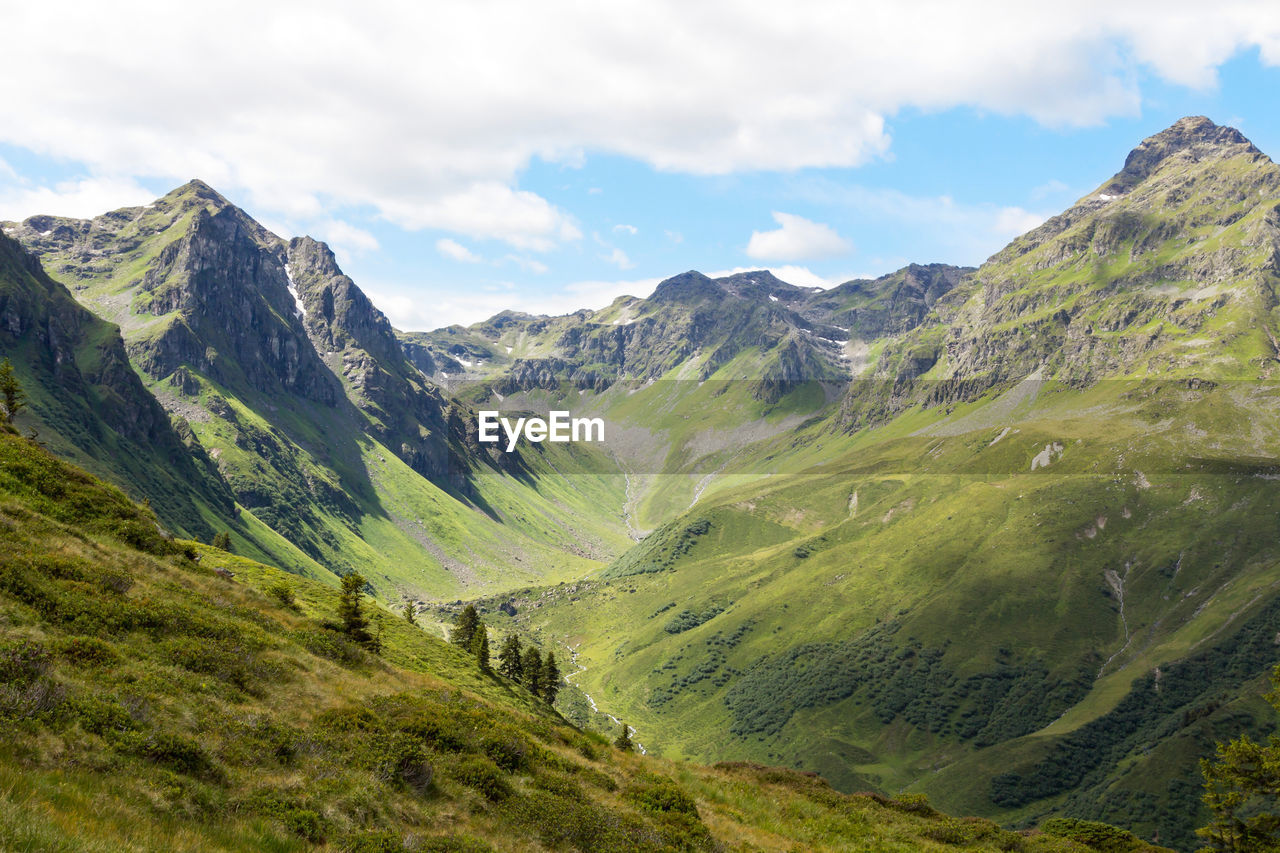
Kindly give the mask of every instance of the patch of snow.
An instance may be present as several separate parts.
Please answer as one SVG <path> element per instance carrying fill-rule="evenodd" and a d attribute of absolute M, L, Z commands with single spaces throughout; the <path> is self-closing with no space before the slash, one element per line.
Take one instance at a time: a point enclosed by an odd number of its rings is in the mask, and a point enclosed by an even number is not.
<path fill-rule="evenodd" d="M 505 348 L 508 355 L 509 355 L 513 352 L 513 347 L 509 346 L 506 346 Z"/>
<path fill-rule="evenodd" d="M 774 302 L 778 302 L 779 301 L 778 297 L 775 296 L 771 294 L 768 297 L 770 301 Z"/>
<path fill-rule="evenodd" d="M 442 378 L 446 379 L 450 378 L 448 373 L 442 372 L 440 374 Z"/>
<path fill-rule="evenodd" d="M 1101 201 L 1108 201 L 1113 200 L 1119 196 L 1102 193 L 1098 196 Z"/>
<path fill-rule="evenodd" d="M 456 360 L 463 366 L 470 367 L 474 366 L 474 363 L 460 358 Z"/>
<path fill-rule="evenodd" d="M 48 236 L 52 233 L 52 229 L 51 229 L 39 233 L 43 237 Z"/>
<path fill-rule="evenodd" d="M 293 278 L 290 264 L 286 263 L 284 268 L 286 274 L 288 290 L 294 300 L 295 306 L 295 314 L 300 319 L 305 319 L 306 315 L 306 310 L 301 299 Z"/>

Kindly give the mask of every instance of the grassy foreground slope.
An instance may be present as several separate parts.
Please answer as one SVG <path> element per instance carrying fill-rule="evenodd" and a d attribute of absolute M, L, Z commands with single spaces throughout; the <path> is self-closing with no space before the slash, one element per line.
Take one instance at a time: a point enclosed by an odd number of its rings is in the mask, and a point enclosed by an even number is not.
<path fill-rule="evenodd" d="M 1058 834 L 1015 834 L 984 820 L 947 818 L 919 799 L 840 794 L 810 775 L 744 763 L 697 767 L 623 752 L 572 727 L 516 686 L 480 672 L 465 654 L 387 613 L 382 656 L 371 655 L 325 623 L 338 602 L 331 588 L 208 547 L 163 539 L 150 511 L 26 440 L 0 431 L 0 716 L 6 735 L 0 748 L 0 851 L 78 851 L 341 850 L 362 851 L 681 850 L 997 850 L 1062 851 L 1091 849 Z M 1079 836 L 1100 830 L 1070 825 L 1050 829 Z M 1106 830 L 1129 849 L 1148 849 L 1134 839 Z"/>

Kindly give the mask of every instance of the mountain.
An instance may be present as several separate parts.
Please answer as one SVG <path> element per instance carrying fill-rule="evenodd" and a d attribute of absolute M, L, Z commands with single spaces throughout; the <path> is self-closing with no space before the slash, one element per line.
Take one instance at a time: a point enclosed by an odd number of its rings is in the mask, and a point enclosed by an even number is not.
<path fill-rule="evenodd" d="M 178 534 L 212 537 L 215 524 L 234 515 L 233 497 L 190 427 L 180 416 L 170 417 L 151 396 L 132 369 L 118 328 L 101 320 L 79 305 L 69 292 L 46 274 L 39 261 L 6 234 L 0 234 L 0 353 L 11 361 L 30 403 L 17 420 L 53 450 L 125 485 L 135 499 L 148 499 Z"/>
<path fill-rule="evenodd" d="M 618 522 L 572 511 L 577 506 L 607 506 L 618 501 L 609 483 L 581 486 L 556 475 L 545 458 L 484 452 L 475 439 L 474 416 L 447 399 L 408 362 L 385 317 L 339 268 L 327 246 L 307 238 L 281 240 L 201 181 L 192 181 L 146 207 L 118 210 L 88 221 L 39 216 L 5 226 L 88 306 L 121 327 L 130 360 L 161 405 L 185 419 L 241 508 L 238 525 L 227 524 L 236 551 L 321 578 L 361 571 L 386 600 L 455 595 L 464 589 L 577 575 L 618 552 L 625 540 Z"/>
<path fill-rule="evenodd" d="M 334 621 L 339 595 L 327 586 L 205 546 L 162 538 L 153 515 L 120 493 L 5 429 L 0 430 L 0 603 L 7 625 L 0 641 L 0 716 L 7 731 L 0 761 L 7 793 L 0 807 L 0 838 L 12 849 L 81 851 L 340 850 L 364 851 L 625 850 L 643 851 L 752 849 L 833 851 L 868 846 L 876 849 L 1070 851 L 1117 849 L 1156 852 L 1120 830 L 1093 824 L 1051 822 L 1040 832 L 1014 833 L 985 820 L 948 818 L 917 796 L 842 795 L 811 775 L 752 764 L 682 765 L 616 749 L 603 738 L 576 730 L 517 683 L 481 673 L 472 656 L 387 613 L 382 621 L 380 654 L 352 642 Z"/>
<path fill-rule="evenodd" d="M 84 221 L 37 217 L 5 228 L 96 313 L 119 326 L 136 375 L 178 421 L 193 466 L 226 484 L 241 511 L 227 522 L 237 552 L 325 580 L 360 570 L 383 603 L 415 601 L 434 631 L 473 597 L 491 627 L 532 639 L 574 664 L 560 709 L 586 726 L 622 716 L 650 751 L 671 758 L 784 766 L 823 775 L 837 790 L 922 793 L 946 809 L 1025 828 L 1048 818 L 1103 820 L 1187 850 L 1202 823 L 1198 763 L 1219 739 L 1274 730 L 1274 714 L 1262 700 L 1280 636 L 1276 394 L 1280 170 L 1236 131 L 1191 117 L 1141 143 L 1115 177 L 974 269 L 932 264 L 822 290 L 791 286 L 760 270 L 714 279 L 692 270 L 663 281 L 651 296 L 553 318 L 505 312 L 477 325 L 398 334 L 316 240 L 278 238 L 197 181 L 149 205 Z M 476 440 L 477 409 L 524 416 L 561 408 L 605 421 L 605 442 L 528 446 L 512 455 Z"/>
<path fill-rule="evenodd" d="M 1275 720 L 1263 701 L 1280 625 L 1274 519 L 1279 511 L 1276 402 L 1279 171 L 1237 132 L 1187 118 L 1138 147 L 1115 178 L 971 271 L 948 272 L 935 286 L 918 269 L 901 274 L 902 322 L 872 315 L 878 287 L 856 282 L 806 299 L 829 300 L 816 319 L 844 329 L 857 352 L 838 400 L 816 403 L 805 420 L 744 445 L 700 481 L 692 505 L 663 502 L 650 534 L 601 574 L 563 589 L 517 591 L 480 600 L 487 618 L 573 650 L 582 672 L 575 679 L 600 707 L 631 720 L 663 755 L 781 763 L 819 772 L 841 789 L 920 790 L 948 808 L 1016 823 L 1055 814 L 1106 820 L 1186 850 L 1203 822 L 1197 760 L 1240 731 L 1268 732 Z M 665 293 L 695 304 L 715 298 L 711 281 L 684 275 Z M 632 422 L 664 422 L 640 409 Z M 842 296 L 856 313 L 835 315 Z"/>
<path fill-rule="evenodd" d="M 750 451 L 773 437 L 784 436 L 813 417 L 825 418 L 866 359 L 872 335 L 882 343 L 912 331 L 941 296 L 957 286 L 972 270 L 937 264 L 909 267 L 876 280 L 856 280 L 826 291 L 789 285 L 763 270 L 712 279 L 693 270 L 661 282 L 649 298 L 622 297 L 604 309 L 551 318 L 504 312 L 481 324 L 400 335 L 407 353 L 418 367 L 475 407 L 524 414 L 559 408 L 602 417 L 607 424 L 604 461 L 581 472 L 600 476 L 624 474 L 627 498 L 623 511 L 630 532 L 637 538 L 695 503 L 712 480 L 727 481 L 759 461 Z"/>

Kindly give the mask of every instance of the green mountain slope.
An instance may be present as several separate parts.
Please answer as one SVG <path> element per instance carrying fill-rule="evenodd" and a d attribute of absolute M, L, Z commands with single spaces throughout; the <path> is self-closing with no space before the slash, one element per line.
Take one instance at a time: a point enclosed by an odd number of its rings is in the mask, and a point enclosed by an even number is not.
<path fill-rule="evenodd" d="M 385 600 L 456 595 L 469 588 L 488 588 L 577 575 L 616 554 L 627 543 L 620 521 L 581 510 L 621 504 L 624 489 L 608 481 L 579 481 L 556 472 L 572 469 L 573 455 L 555 447 L 527 458 L 484 453 L 474 439 L 474 416 L 444 398 L 406 359 L 386 319 L 338 267 L 326 246 L 306 238 L 283 242 L 206 185 L 195 180 L 146 207 L 121 210 L 87 221 L 37 217 L 7 228 L 71 285 L 77 297 L 122 327 L 131 361 L 162 405 L 185 418 L 251 522 L 270 532 L 251 540 L 243 524 L 229 528 L 237 550 L 324 578 L 361 570 Z"/>
<path fill-rule="evenodd" d="M 65 288 L 48 277 L 37 260 L 6 234 L 0 234 L 0 356 L 10 359 L 28 398 L 29 407 L 18 416 L 17 424 L 36 431 L 49 448 L 125 485 L 136 499 L 148 499 L 178 533 L 190 536 L 212 537 L 215 526 L 233 514 L 233 497 L 187 423 L 178 417 L 172 422 L 132 371 L 119 330 L 83 309 Z"/>
<path fill-rule="evenodd" d="M 921 799 L 839 794 L 809 775 L 746 763 L 697 768 L 620 751 L 573 728 L 517 685 L 480 673 L 469 656 L 395 616 L 384 619 L 384 655 L 374 657 L 326 623 L 338 604 L 329 587 L 203 546 L 163 539 L 152 514 L 25 440 L 0 430 L 0 714 L 7 735 L 0 747 L 0 846 L 7 850 L 84 851 L 338 850 L 412 851 L 925 850 L 1087 851 L 1069 836 L 1109 839 L 1113 849 L 1154 850 L 1109 828 L 1061 824 L 1044 833 L 1016 834 L 979 819 L 956 820 L 936 812 Z"/>
<path fill-rule="evenodd" d="M 820 772 L 844 790 L 918 788 L 948 807 L 1013 822 L 1056 813 L 1110 820 L 1186 848 L 1199 818 L 1197 761 L 1216 739 L 1274 724 L 1258 696 L 1280 654 L 1271 640 L 1280 632 L 1276 542 L 1275 368 L 1278 168 L 1234 131 L 1189 118 L 1142 144 L 1117 177 L 938 296 L 920 324 L 871 341 L 864 363 L 830 420 L 820 416 L 745 450 L 691 509 L 666 522 L 600 576 L 568 588 L 486 599 L 491 618 L 573 650 L 582 670 L 574 679 L 603 709 L 634 722 L 645 745 L 669 755 L 778 762 Z"/>

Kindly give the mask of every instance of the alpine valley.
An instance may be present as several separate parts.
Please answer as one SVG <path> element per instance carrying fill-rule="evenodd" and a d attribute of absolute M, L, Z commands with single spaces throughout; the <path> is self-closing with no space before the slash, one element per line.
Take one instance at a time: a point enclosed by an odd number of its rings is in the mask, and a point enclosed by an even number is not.
<path fill-rule="evenodd" d="M 147 205 L 80 220 L 41 216 L 4 224 L 0 244 L 0 344 L 29 400 L 14 422 L 31 437 L 0 436 L 0 626 L 16 639 L 0 650 L 1 703 L 23 734 L 0 751 L 1 830 L 37 849 L 856 849 L 1151 849 L 1139 840 L 1191 850 L 1207 820 L 1199 762 L 1222 740 L 1273 732 L 1276 714 L 1263 698 L 1280 655 L 1280 168 L 1235 130 L 1189 117 L 1138 145 L 1112 179 L 974 269 L 929 263 L 824 290 L 792 286 L 763 271 L 712 279 L 693 270 L 664 280 L 651 295 L 554 318 L 505 312 L 474 326 L 398 332 L 315 239 L 280 239 L 198 179 Z M 469 602 L 498 639 L 512 633 L 558 655 L 568 678 L 553 712 L 438 639 Z M 396 616 L 381 659 L 322 640 L 341 577 L 355 573 L 387 609 L 411 608 L 424 632 Z M 495 444 L 478 441 L 479 411 L 518 417 L 565 411 L 605 422 L 604 442 Z M 616 754 L 593 731 L 615 734 L 624 719 L 649 755 Z M 91 813 L 105 846 L 81 845 L 68 827 Z M 95 584 L 112 587 L 100 614 L 74 597 Z M 65 695 L 22 705 L 38 677 Z M 298 601 L 276 607 L 264 590 L 291 582 Z M 58 666 L 22 670 L 38 645 Z M 276 750 L 265 771 L 247 738 Z M 201 544 L 225 532 L 232 554 Z M 566 818 L 559 801 L 595 804 Z M 182 821 L 181 848 L 162 829 Z"/>

